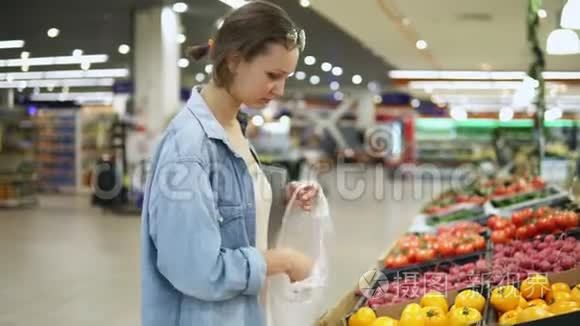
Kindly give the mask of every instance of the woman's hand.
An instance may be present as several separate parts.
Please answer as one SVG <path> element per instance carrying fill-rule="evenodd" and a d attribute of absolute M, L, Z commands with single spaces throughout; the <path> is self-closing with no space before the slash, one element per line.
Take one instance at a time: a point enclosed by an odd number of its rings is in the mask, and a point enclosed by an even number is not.
<path fill-rule="evenodd" d="M 296 197 L 295 203 L 299 206 L 306 211 L 311 211 L 314 205 L 318 195 L 319 189 L 319 185 L 315 183 L 297 182 L 290 182 L 286 188 L 286 202 L 290 201 L 293 195 L 297 191 L 299 191 Z"/>
<path fill-rule="evenodd" d="M 281 248 L 279 249 L 273 249 L 266 251 L 264 255 L 266 260 L 267 268 L 267 275 L 270 276 L 283 273 L 288 275 L 292 283 L 295 282 L 301 281 L 309 277 L 312 271 L 314 262 L 311 258 L 295 250 L 286 248 Z"/>

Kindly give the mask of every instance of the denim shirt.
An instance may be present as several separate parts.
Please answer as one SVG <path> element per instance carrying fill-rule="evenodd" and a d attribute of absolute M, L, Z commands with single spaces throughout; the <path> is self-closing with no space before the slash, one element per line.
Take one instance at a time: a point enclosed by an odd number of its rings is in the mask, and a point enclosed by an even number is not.
<path fill-rule="evenodd" d="M 253 184 L 244 161 L 229 145 L 224 130 L 211 113 L 198 91 L 194 89 L 187 104 L 172 121 L 163 136 L 153 157 L 143 205 L 141 233 L 142 263 L 142 326 L 218 326 L 235 325 L 259 326 L 264 325 L 264 314 L 257 298 L 266 278 L 266 264 L 263 255 L 255 247 L 255 209 Z"/>

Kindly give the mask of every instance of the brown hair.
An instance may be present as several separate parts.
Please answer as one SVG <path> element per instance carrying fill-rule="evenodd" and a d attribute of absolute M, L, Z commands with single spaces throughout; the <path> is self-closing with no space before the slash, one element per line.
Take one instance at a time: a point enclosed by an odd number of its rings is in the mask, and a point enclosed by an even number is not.
<path fill-rule="evenodd" d="M 224 18 L 224 22 L 211 41 L 206 44 L 190 47 L 188 55 L 197 61 L 208 55 L 214 66 L 212 77 L 217 86 L 229 88 L 233 76 L 227 64 L 227 59 L 230 54 L 237 53 L 246 61 L 250 61 L 257 56 L 266 53 L 269 45 L 274 43 L 284 45 L 287 49 L 291 50 L 304 44 L 304 36 L 283 9 L 271 3 L 264 1 L 252 1 L 231 12 Z"/>

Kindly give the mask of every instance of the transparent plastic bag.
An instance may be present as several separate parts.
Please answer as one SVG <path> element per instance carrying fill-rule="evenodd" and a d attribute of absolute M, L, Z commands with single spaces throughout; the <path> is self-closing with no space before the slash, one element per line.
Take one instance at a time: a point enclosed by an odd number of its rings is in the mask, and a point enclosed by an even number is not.
<path fill-rule="evenodd" d="M 313 270 L 308 278 L 299 282 L 291 283 L 287 275 L 276 275 L 268 279 L 268 326 L 281 326 L 312 325 L 324 311 L 324 302 L 325 292 L 328 286 L 328 267 L 327 244 L 332 228 L 328 204 L 321 187 L 319 187 L 318 197 L 311 212 L 307 212 L 294 204 L 296 190 L 286 209 L 276 244 L 277 248 L 292 248 L 312 258 L 314 262 Z"/>

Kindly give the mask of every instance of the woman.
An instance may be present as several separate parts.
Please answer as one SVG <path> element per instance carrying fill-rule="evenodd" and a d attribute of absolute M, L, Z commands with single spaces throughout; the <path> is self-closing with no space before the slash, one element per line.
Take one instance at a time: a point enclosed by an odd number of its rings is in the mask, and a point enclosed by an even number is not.
<path fill-rule="evenodd" d="M 146 326 L 177 325 L 240 325 L 257 326 L 265 324 L 263 299 L 266 276 L 286 273 L 293 282 L 305 279 L 311 270 L 312 262 L 308 257 L 289 249 L 267 249 L 268 218 L 272 192 L 244 135 L 245 126 L 240 109 L 241 104 L 261 109 L 271 100 L 283 95 L 286 78 L 295 70 L 304 42 L 304 35 L 278 6 L 255 0 L 229 14 L 212 42 L 192 48 L 191 55 L 198 60 L 208 54 L 215 67 L 210 83 L 202 88 L 194 88 L 187 105 L 172 121 L 165 133 L 154 156 L 144 203 L 142 222 L 142 324 Z M 297 195 L 301 205 L 306 210 L 311 209 L 317 193 L 317 187 L 307 186 Z M 287 187 L 288 196 L 297 190 L 298 185 L 294 183 Z"/>

